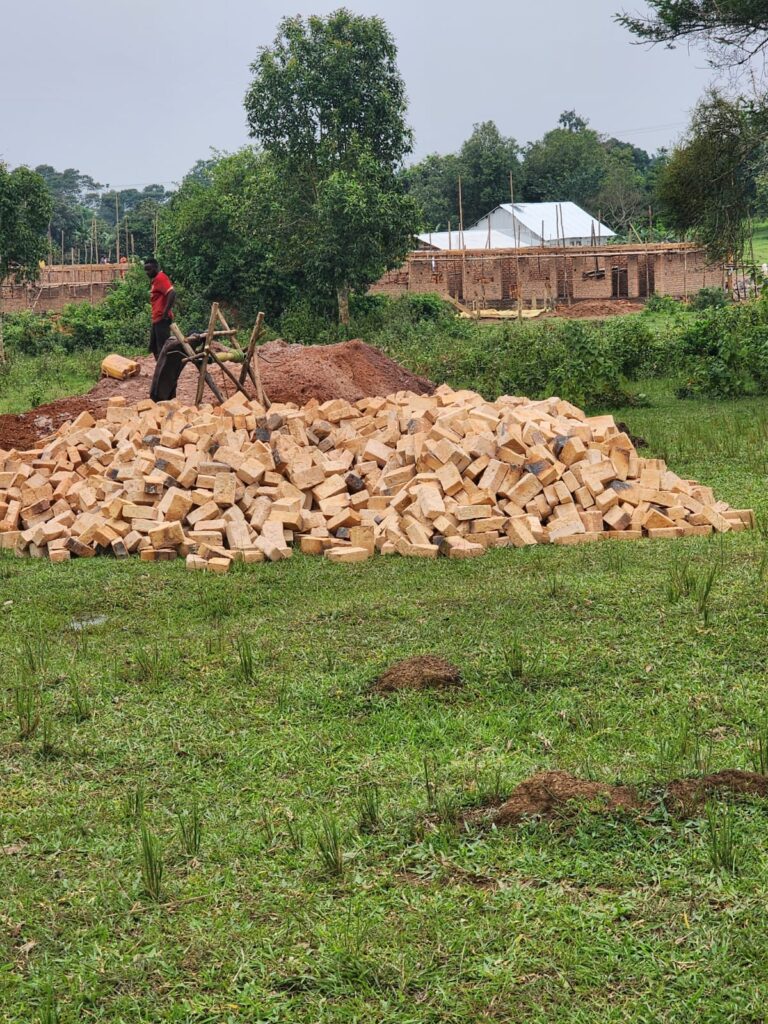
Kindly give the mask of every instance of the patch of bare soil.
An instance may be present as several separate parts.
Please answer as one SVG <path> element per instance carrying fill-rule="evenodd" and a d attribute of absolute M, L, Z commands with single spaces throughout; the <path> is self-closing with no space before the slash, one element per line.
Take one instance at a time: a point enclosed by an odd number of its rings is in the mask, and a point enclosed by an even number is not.
<path fill-rule="evenodd" d="M 684 817 L 694 813 L 710 795 L 726 793 L 737 796 L 768 796 L 768 777 L 754 772 L 735 770 L 725 770 L 703 776 L 677 780 L 668 785 L 665 792 L 665 802 L 671 812 Z"/>
<path fill-rule="evenodd" d="M 570 305 L 562 304 L 558 306 L 556 310 L 543 314 L 542 316 L 564 318 L 603 318 L 640 312 L 644 308 L 643 304 L 626 299 L 614 299 L 612 300 L 585 300 L 577 301 Z"/>
<path fill-rule="evenodd" d="M 277 340 L 258 348 L 259 368 L 265 391 L 271 402 L 302 404 L 312 399 L 322 402 L 338 398 L 354 402 L 364 397 L 383 396 L 406 390 L 419 394 L 432 394 L 435 385 L 425 378 L 413 374 L 377 349 L 359 340 L 325 346 L 305 346 Z M 122 396 L 130 405 L 148 397 L 155 364 L 151 355 L 137 359 L 140 367 L 138 374 L 123 381 L 104 377 L 85 395 L 62 399 L 22 414 L 0 416 L 0 448 L 22 450 L 33 447 L 36 441 L 54 432 L 66 421 L 74 418 L 85 408 L 99 418 L 111 397 Z M 188 364 L 180 376 L 176 397 L 188 404 L 194 404 L 198 376 L 196 368 Z M 235 387 L 218 367 L 212 367 L 211 374 L 225 398 L 235 393 Z M 213 394 L 206 387 L 203 402 L 215 402 Z M 248 381 L 249 391 L 254 398 L 256 391 Z M 240 368 L 236 364 L 230 368 L 238 375 Z"/>
<path fill-rule="evenodd" d="M 559 815 L 569 807 L 588 806 L 591 810 L 611 814 L 627 811 L 651 812 L 654 802 L 640 799 L 636 787 L 583 780 L 563 771 L 546 771 L 537 774 L 519 784 L 501 805 L 469 812 L 464 818 L 465 822 L 474 824 L 513 825 L 528 819 L 550 819 Z M 662 797 L 670 813 L 682 818 L 693 816 L 710 795 L 723 794 L 768 797 L 768 777 L 752 772 L 730 769 L 706 775 L 671 781 L 663 790 Z"/>
<path fill-rule="evenodd" d="M 43 405 L 24 413 L 0 415 L 0 449 L 9 450 L 13 449 L 24 450 L 33 448 L 38 440 L 55 432 L 62 424 L 75 418 L 84 409 L 96 414 L 96 409 L 100 415 L 104 402 L 94 401 L 89 395 L 62 399 Z"/>
<path fill-rule="evenodd" d="M 380 676 L 376 679 L 371 688 L 373 692 L 388 693 L 403 690 L 421 690 L 433 688 L 445 688 L 461 685 L 462 681 L 459 669 L 443 658 L 431 655 L 422 655 L 400 661 L 393 664 Z"/>
<path fill-rule="evenodd" d="M 547 771 L 536 774 L 516 787 L 505 802 L 495 809 L 490 819 L 493 824 L 502 825 L 517 824 L 528 818 L 548 818 L 560 812 L 570 804 L 589 804 L 608 813 L 642 808 L 635 787 L 608 784 L 580 779 L 565 771 Z"/>

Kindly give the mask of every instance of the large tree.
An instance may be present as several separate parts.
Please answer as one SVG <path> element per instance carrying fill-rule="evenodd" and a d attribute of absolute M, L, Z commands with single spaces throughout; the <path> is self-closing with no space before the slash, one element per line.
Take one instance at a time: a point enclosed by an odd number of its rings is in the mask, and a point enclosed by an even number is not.
<path fill-rule="evenodd" d="M 429 155 L 419 162 L 404 169 L 400 175 L 406 190 L 416 203 L 420 214 L 420 228 L 429 231 L 445 231 L 451 220 L 455 226 L 458 218 L 457 183 L 461 172 L 458 156 L 454 154 L 443 155 L 434 153 Z"/>
<path fill-rule="evenodd" d="M 39 273 L 39 262 L 46 252 L 46 233 L 52 205 L 50 195 L 42 177 L 25 167 L 18 167 L 11 172 L 4 163 L 0 163 L 0 284 L 10 273 L 18 280 L 35 280 Z M 2 331 L 2 301 L 0 295 L 0 363 L 5 361 Z"/>
<path fill-rule="evenodd" d="M 262 308 L 270 318 L 277 317 L 295 294 L 294 283 L 282 267 L 278 236 L 283 211 L 280 201 L 281 184 L 270 158 L 246 147 L 237 153 L 198 163 L 187 176 L 164 210 L 159 225 L 159 254 L 176 283 L 187 289 L 191 300 L 218 301 L 239 313 L 243 320 L 252 318 Z"/>
<path fill-rule="evenodd" d="M 760 170 L 765 134 L 765 114 L 745 101 L 728 99 L 712 90 L 697 106 L 686 138 L 674 151 L 660 173 L 657 190 L 665 220 L 678 231 L 690 233 L 707 248 L 713 260 L 728 262 L 738 258 L 743 251 L 756 198 L 756 181 Z"/>
<path fill-rule="evenodd" d="M 561 116 L 560 125 L 529 146 L 524 157 L 522 169 L 526 199 L 530 201 L 572 201 L 589 209 L 594 207 L 608 168 L 608 154 L 597 132 L 589 128 L 586 122 L 570 111 Z"/>
<path fill-rule="evenodd" d="M 624 13 L 617 15 L 617 19 L 643 42 L 660 43 L 672 46 L 681 41 L 702 41 L 709 51 L 711 62 L 716 66 L 734 66 L 746 63 L 768 46 L 768 3 L 764 0 L 647 0 L 652 13 L 645 15 Z"/>
<path fill-rule="evenodd" d="M 252 67 L 253 79 L 244 101 L 251 135 L 259 141 L 279 172 L 285 213 L 283 237 L 289 264 L 301 264 L 312 272 L 307 277 L 323 294 L 336 293 L 340 318 L 347 321 L 349 290 L 362 288 L 403 258 L 417 224 L 416 206 L 405 193 L 397 173 L 413 142 L 407 122 L 405 86 L 397 68 L 395 43 L 381 18 L 357 16 L 342 8 L 327 17 L 283 19 L 273 46 L 262 48 Z M 351 243 L 353 230 L 365 225 L 365 236 Z"/>
<path fill-rule="evenodd" d="M 515 191 L 520 195 L 522 190 L 520 156 L 521 149 L 515 139 L 502 136 L 494 122 L 489 121 L 474 125 L 472 134 L 462 145 L 459 155 L 459 165 L 462 178 L 462 192 L 464 221 L 465 225 L 475 222 L 499 204 L 510 200 L 510 174 L 513 178 Z"/>

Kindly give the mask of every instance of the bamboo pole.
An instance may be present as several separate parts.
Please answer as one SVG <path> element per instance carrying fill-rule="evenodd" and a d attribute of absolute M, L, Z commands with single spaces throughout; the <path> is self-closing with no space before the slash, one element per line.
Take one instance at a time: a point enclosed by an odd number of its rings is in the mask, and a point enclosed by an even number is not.
<path fill-rule="evenodd" d="M 115 254 L 115 262 L 119 264 L 120 260 L 120 230 L 119 207 L 119 199 L 117 189 L 115 192 L 115 243 L 116 247 Z"/>

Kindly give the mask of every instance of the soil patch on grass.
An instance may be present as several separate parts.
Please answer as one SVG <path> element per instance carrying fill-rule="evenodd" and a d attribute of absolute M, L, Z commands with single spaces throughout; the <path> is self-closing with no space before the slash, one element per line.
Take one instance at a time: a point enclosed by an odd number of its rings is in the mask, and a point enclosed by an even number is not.
<path fill-rule="evenodd" d="M 503 803 L 470 812 L 463 817 L 466 823 L 504 826 L 519 824 L 527 819 L 550 819 L 560 815 L 569 807 L 587 806 L 595 812 L 613 814 L 629 811 L 649 813 L 655 805 L 650 799 L 641 799 L 635 787 L 584 780 L 563 771 L 545 771 L 532 776 L 520 783 Z M 685 818 L 695 815 L 707 798 L 713 795 L 751 796 L 768 797 L 768 777 L 753 772 L 730 769 L 702 776 L 676 780 L 667 784 L 661 794 L 665 807 L 676 817 Z"/>
<path fill-rule="evenodd" d="M 695 813 L 711 795 L 730 794 L 736 796 L 755 796 L 764 797 L 768 796 L 768 777 L 757 773 L 739 770 L 725 770 L 703 776 L 679 780 L 669 783 L 665 793 L 665 802 L 672 813 L 685 817 Z"/>
<path fill-rule="evenodd" d="M 523 782 L 513 790 L 508 799 L 494 810 L 490 819 L 493 824 L 502 825 L 518 824 L 527 818 L 549 818 L 562 811 L 564 807 L 572 803 L 588 804 L 609 813 L 643 808 L 635 787 L 608 784 L 580 779 L 565 771 L 547 771 L 535 775 Z"/>
<path fill-rule="evenodd" d="M 461 685 L 462 681 L 459 669 L 443 658 L 431 655 L 422 655 L 396 662 L 374 681 L 370 690 L 379 693 L 388 693 L 404 690 L 442 689 Z"/>

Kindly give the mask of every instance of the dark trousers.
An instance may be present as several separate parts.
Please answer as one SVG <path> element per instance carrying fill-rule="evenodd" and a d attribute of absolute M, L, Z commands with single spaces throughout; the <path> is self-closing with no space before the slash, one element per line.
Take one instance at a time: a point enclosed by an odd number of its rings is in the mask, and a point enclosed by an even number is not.
<path fill-rule="evenodd" d="M 156 358 L 156 364 L 150 391 L 150 399 L 157 402 L 170 400 L 176 397 L 177 383 L 183 368 L 184 353 L 179 342 L 174 339 L 167 341 Z"/>
<path fill-rule="evenodd" d="M 149 346 L 149 351 L 154 357 L 157 360 L 164 345 L 170 337 L 171 319 L 167 318 L 152 323 Z"/>

